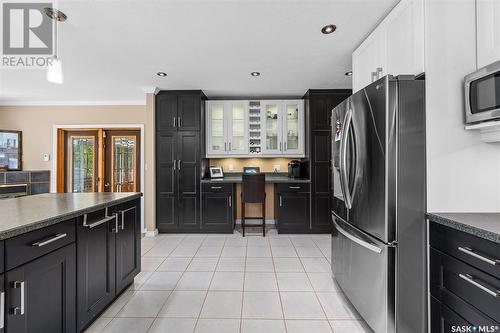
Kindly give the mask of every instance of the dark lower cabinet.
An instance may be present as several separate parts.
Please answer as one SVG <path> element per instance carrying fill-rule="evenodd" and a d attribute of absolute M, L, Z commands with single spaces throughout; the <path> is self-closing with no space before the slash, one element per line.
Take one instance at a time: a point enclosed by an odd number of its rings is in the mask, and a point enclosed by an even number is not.
<path fill-rule="evenodd" d="M 132 201 L 124 204 L 87 214 L 79 219 L 77 230 L 77 247 L 78 251 L 77 260 L 77 330 L 80 331 L 86 327 L 131 283 L 140 270 L 140 201 Z"/>
<path fill-rule="evenodd" d="M 116 294 L 121 293 L 127 286 L 133 282 L 135 276 L 139 273 L 141 268 L 140 259 L 140 206 L 138 201 L 131 205 L 127 204 L 121 205 L 118 209 L 119 222 L 118 229 L 116 233 L 116 247 L 115 245 L 116 253 Z"/>
<path fill-rule="evenodd" d="M 499 259 L 500 245 L 478 237 L 430 221 L 430 245 L 429 282 L 431 298 L 431 332 L 462 332 L 458 328 L 470 329 L 474 326 L 481 328 L 483 332 L 492 332 L 490 328 L 500 326 L 500 269 L 498 265 L 487 264 L 486 259 Z M 484 329 L 490 327 L 489 331 Z"/>
<path fill-rule="evenodd" d="M 224 233 L 233 233 L 235 200 L 234 193 L 234 184 L 202 184 L 202 214 L 201 231 L 205 232 Z"/>
<path fill-rule="evenodd" d="M 97 317 L 100 313 L 115 297 L 115 239 L 116 217 L 103 223 L 102 222 L 106 217 L 97 216 L 94 220 L 84 222 L 83 218 L 79 218 L 77 229 L 77 251 L 78 255 L 77 266 L 77 330 L 79 331 L 86 327 L 89 323 Z M 94 214 L 88 214 L 89 217 Z"/>
<path fill-rule="evenodd" d="M 7 272 L 5 276 L 6 280 L 6 332 L 12 333 L 67 332 L 76 332 L 76 286 L 75 282 L 76 274 L 76 257 L 75 244 L 71 244 L 57 250 Z"/>
<path fill-rule="evenodd" d="M 291 185 L 285 184 L 278 184 L 276 187 L 275 216 L 277 229 L 279 233 L 306 233 L 310 232 L 310 200 L 309 183 Z"/>

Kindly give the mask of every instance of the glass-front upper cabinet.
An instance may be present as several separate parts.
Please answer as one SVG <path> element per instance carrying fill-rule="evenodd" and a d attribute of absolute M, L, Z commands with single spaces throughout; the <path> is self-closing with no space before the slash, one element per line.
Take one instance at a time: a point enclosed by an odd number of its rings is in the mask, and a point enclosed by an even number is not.
<path fill-rule="evenodd" d="M 248 153 L 248 128 L 247 123 L 248 117 L 247 113 L 248 107 L 248 102 L 244 101 L 239 101 L 235 102 L 228 103 L 229 112 L 228 125 L 227 127 L 228 131 L 228 154 L 244 154 Z"/>
<path fill-rule="evenodd" d="M 207 156 L 236 155 L 246 155 L 248 152 L 248 101 L 207 101 Z"/>
<path fill-rule="evenodd" d="M 207 103 L 207 154 L 220 155 L 226 154 L 227 150 L 226 134 L 226 130 L 225 103 L 223 102 L 213 102 L 211 101 Z"/>
<path fill-rule="evenodd" d="M 283 152 L 285 155 L 290 154 L 304 154 L 304 135 L 303 137 L 304 130 L 303 103 L 302 99 L 297 101 L 283 101 L 283 112 L 284 110 L 283 119 Z"/>
<path fill-rule="evenodd" d="M 263 153 L 267 155 L 275 155 L 282 154 L 283 149 L 282 134 L 282 105 L 281 101 L 263 101 L 261 104 L 261 110 L 262 124 L 264 124 L 264 128 L 263 135 L 265 136 L 263 144 Z"/>

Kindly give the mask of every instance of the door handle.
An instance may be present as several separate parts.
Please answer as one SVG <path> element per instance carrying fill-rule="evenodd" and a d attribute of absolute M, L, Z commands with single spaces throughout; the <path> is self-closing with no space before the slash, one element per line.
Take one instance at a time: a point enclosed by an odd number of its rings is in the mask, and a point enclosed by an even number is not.
<path fill-rule="evenodd" d="M 299 189 L 302 187 L 298 186 L 289 186 L 289 189 Z"/>
<path fill-rule="evenodd" d="M 177 170 L 176 169 L 176 160 L 173 160 L 173 171 Z"/>
<path fill-rule="evenodd" d="M 478 288 L 484 291 L 490 295 L 494 297 L 499 297 L 500 295 L 500 290 L 493 290 L 482 284 L 476 279 L 472 276 L 468 274 L 459 274 L 459 277 Z"/>
<path fill-rule="evenodd" d="M 228 206 L 231 207 L 232 207 L 232 195 L 230 195 L 228 199 Z"/>
<path fill-rule="evenodd" d="M 227 144 L 225 141 L 224 146 L 224 150 L 226 153 L 227 149 Z"/>
<path fill-rule="evenodd" d="M 223 187 L 219 186 L 211 186 L 211 189 L 220 189 Z"/>
<path fill-rule="evenodd" d="M 4 316 L 5 308 L 5 292 L 2 291 L 0 294 L 0 329 L 3 329 L 5 325 L 5 314 Z"/>
<path fill-rule="evenodd" d="M 106 207 L 105 210 L 105 217 L 102 219 L 93 223 L 89 224 L 87 224 L 88 214 L 84 214 L 83 220 L 83 224 L 81 224 L 85 227 L 87 227 L 90 229 L 105 223 L 113 219 L 115 217 L 113 216 L 109 216 L 108 213 L 108 207 Z"/>
<path fill-rule="evenodd" d="M 31 245 L 34 247 L 41 247 L 49 244 L 54 242 L 58 240 L 66 237 L 68 235 L 65 233 L 60 233 L 56 235 L 55 236 L 45 240 L 39 241 L 36 242 Z"/>
<path fill-rule="evenodd" d="M 279 148 L 280 146 L 279 150 L 282 151 L 282 143 L 280 141 L 280 145 Z"/>
<path fill-rule="evenodd" d="M 118 233 L 119 231 L 118 215 L 118 213 L 114 213 L 113 216 L 115 219 L 115 228 L 114 228 L 111 230 L 115 233 Z"/>
<path fill-rule="evenodd" d="M 182 127 L 181 123 L 181 119 L 182 119 L 180 115 L 178 118 L 178 127 L 181 128 Z"/>
<path fill-rule="evenodd" d="M 376 78 L 378 79 L 382 77 L 383 75 L 383 69 L 382 67 L 378 67 L 376 70 Z"/>
<path fill-rule="evenodd" d="M 127 213 L 128 212 L 136 209 L 135 205 L 134 207 L 131 207 L 127 209 L 123 210 L 120 211 L 121 217 L 121 230 L 124 230 L 125 228 L 125 223 L 124 225 L 125 217 L 125 213 Z"/>
<path fill-rule="evenodd" d="M 181 168 L 181 160 L 178 160 L 178 169 L 180 172 Z"/>
<path fill-rule="evenodd" d="M 231 142 L 229 142 L 228 145 L 228 150 L 230 153 L 231 149 Z"/>
<path fill-rule="evenodd" d="M 377 78 L 377 72 L 371 72 L 371 82 L 375 82 Z"/>
<path fill-rule="evenodd" d="M 279 206 L 282 207 L 282 197 L 280 194 L 279 199 Z"/>
<path fill-rule="evenodd" d="M 488 258 L 483 255 L 481 255 L 476 252 L 472 249 L 468 247 L 458 247 L 458 250 L 469 255 L 478 259 L 491 265 L 495 266 L 500 265 L 500 260 L 491 258 Z"/>
<path fill-rule="evenodd" d="M 340 147 L 341 152 L 340 163 L 340 170 L 341 186 L 344 192 L 345 202 L 346 208 L 351 209 L 352 207 L 352 199 L 349 187 L 349 183 L 348 178 L 346 166 L 347 162 L 347 142 L 352 119 L 352 109 L 349 108 L 345 116 L 345 120 L 344 121 L 345 127 Z"/>
<path fill-rule="evenodd" d="M 352 241 L 364 247 L 369 250 L 379 254 L 383 251 L 382 250 L 381 248 L 375 245 L 361 239 L 353 235 L 339 226 L 340 225 L 336 222 L 334 217 L 332 217 L 334 225 L 339 232 Z"/>
<path fill-rule="evenodd" d="M 25 289 L 25 281 L 14 281 L 12 284 L 12 288 L 15 289 L 19 289 L 20 291 L 20 305 L 15 307 L 11 308 L 11 314 L 16 315 L 24 315 L 25 311 L 24 297 Z"/>
<path fill-rule="evenodd" d="M 288 150 L 287 149 L 287 144 L 285 141 L 284 146 L 284 151 Z"/>
<path fill-rule="evenodd" d="M 177 118 L 176 117 L 173 117 L 173 126 L 174 128 L 178 126 L 176 126 Z"/>

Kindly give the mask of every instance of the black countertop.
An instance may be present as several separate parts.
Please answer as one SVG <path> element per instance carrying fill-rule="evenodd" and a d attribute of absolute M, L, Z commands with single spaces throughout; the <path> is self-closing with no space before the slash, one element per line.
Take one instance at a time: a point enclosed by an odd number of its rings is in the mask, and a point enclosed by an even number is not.
<path fill-rule="evenodd" d="M 61 222 L 108 206 L 123 203 L 141 197 L 143 193 L 50 193 L 10 199 L 0 200 L 0 240 L 5 239 Z"/>
<path fill-rule="evenodd" d="M 427 216 L 430 221 L 438 223 L 476 236 L 485 239 L 495 242 L 500 244 L 500 213 L 428 213 Z"/>
<path fill-rule="evenodd" d="M 265 173 L 265 181 L 268 183 L 310 183 L 310 179 L 306 178 L 290 178 L 285 174 L 280 173 L 276 174 L 272 173 Z M 233 174 L 227 174 L 227 172 L 223 178 L 204 178 L 200 181 L 203 183 L 242 183 L 242 174 L 237 173 Z"/>

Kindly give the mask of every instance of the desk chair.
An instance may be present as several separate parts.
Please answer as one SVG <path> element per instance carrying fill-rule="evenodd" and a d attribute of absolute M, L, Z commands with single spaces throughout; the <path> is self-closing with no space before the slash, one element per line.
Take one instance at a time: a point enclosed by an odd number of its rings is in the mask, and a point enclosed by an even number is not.
<path fill-rule="evenodd" d="M 256 225 L 250 225 L 253 227 L 262 227 L 263 233 L 263 237 L 265 237 L 265 201 L 266 197 L 265 188 L 265 174 L 261 173 L 257 174 L 243 174 L 242 190 L 241 197 L 242 219 L 241 219 L 243 238 L 245 235 L 245 219 L 262 219 L 262 224 Z M 258 217 L 249 217 L 245 216 L 245 203 L 262 203 L 262 216 Z"/>

